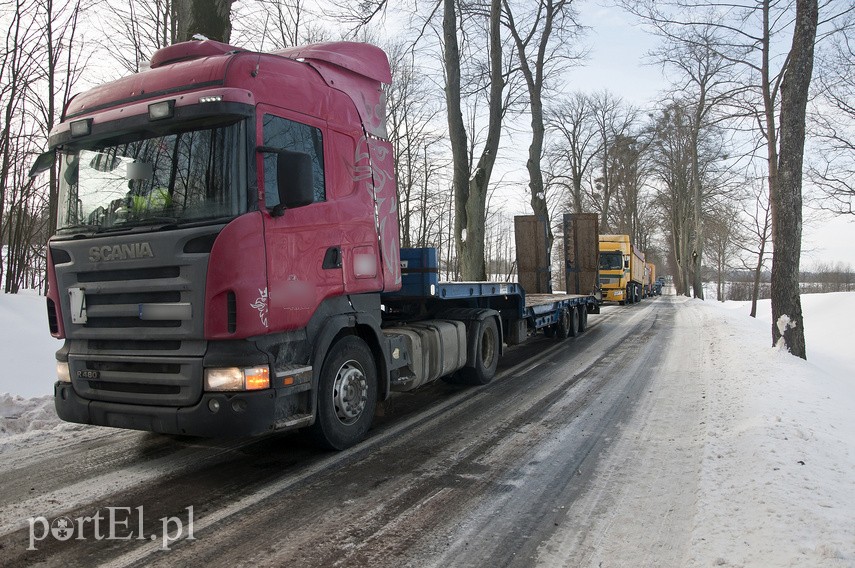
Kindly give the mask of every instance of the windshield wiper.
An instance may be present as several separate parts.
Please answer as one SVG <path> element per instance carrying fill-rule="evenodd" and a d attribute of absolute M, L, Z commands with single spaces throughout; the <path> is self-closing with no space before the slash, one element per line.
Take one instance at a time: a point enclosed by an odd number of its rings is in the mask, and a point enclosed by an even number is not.
<path fill-rule="evenodd" d="M 125 223 L 123 226 L 126 227 L 145 226 L 149 225 L 166 224 L 177 223 L 179 219 L 177 217 L 165 216 L 159 217 L 151 217 L 137 220 Z"/>
<path fill-rule="evenodd" d="M 109 232 L 120 231 L 140 227 L 145 227 L 157 225 L 170 226 L 177 226 L 179 219 L 175 217 L 170 217 L 164 216 L 162 217 L 153 217 L 129 221 L 111 226 L 111 227 L 102 229 L 103 232 Z"/>
<path fill-rule="evenodd" d="M 65 234 L 77 231 L 79 235 L 87 232 L 94 233 L 100 232 L 104 228 L 100 225 L 92 224 L 75 224 L 77 225 L 72 225 L 61 227 L 56 232 L 62 232 L 62 234 Z"/>

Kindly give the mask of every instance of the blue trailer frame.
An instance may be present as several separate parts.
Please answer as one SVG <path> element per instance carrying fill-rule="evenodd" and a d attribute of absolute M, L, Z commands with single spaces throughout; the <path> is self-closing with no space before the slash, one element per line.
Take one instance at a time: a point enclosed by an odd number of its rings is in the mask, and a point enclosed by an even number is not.
<path fill-rule="evenodd" d="M 519 326 L 519 322 L 526 322 L 526 333 L 545 329 L 558 323 L 563 309 L 579 309 L 583 305 L 588 313 L 597 308 L 597 299 L 592 295 L 540 294 L 527 295 L 519 283 L 479 282 L 440 282 L 436 248 L 401 248 L 402 287 L 398 292 L 382 293 L 381 299 L 386 310 L 383 318 L 398 321 L 415 321 L 434 317 L 451 308 L 468 308 L 491 309 L 500 312 L 504 329 L 510 332 L 508 343 L 515 344 L 525 339 Z"/>

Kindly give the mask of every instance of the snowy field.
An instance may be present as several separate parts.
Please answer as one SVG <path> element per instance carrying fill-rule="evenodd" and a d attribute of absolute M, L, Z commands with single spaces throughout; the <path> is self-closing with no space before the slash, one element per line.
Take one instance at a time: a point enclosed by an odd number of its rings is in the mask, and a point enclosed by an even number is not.
<path fill-rule="evenodd" d="M 702 566 L 855 566 L 855 351 L 849 329 L 855 313 L 855 292 L 803 296 L 809 361 L 803 361 L 771 347 L 769 301 L 759 303 L 759 319 L 748 318 L 749 304 L 679 299 L 678 318 L 659 388 L 639 409 L 637 424 L 627 424 L 627 451 L 618 459 L 630 464 L 633 451 L 644 448 L 638 467 L 632 466 L 617 505 L 594 521 L 608 524 L 594 544 L 585 565 L 660 565 L 667 554 L 650 557 L 649 539 L 643 529 L 611 539 L 620 516 L 629 516 L 628 527 L 642 525 L 644 516 L 659 515 L 663 527 L 672 527 L 672 538 L 662 540 L 669 546 L 687 548 L 689 565 Z M 28 443 L 47 429 L 77 430 L 80 426 L 60 424 L 53 414 L 51 394 L 55 374 L 54 353 L 62 344 L 48 336 L 44 298 L 24 294 L 0 297 L 0 313 L 5 324 L 0 331 L 0 347 L 6 371 L 0 377 L 0 409 L 0 449 Z M 550 559 L 560 563 L 572 541 L 572 529 L 546 546 Z M 680 502 L 680 510 L 654 511 L 657 503 Z M 638 556 L 646 545 L 646 560 Z"/>

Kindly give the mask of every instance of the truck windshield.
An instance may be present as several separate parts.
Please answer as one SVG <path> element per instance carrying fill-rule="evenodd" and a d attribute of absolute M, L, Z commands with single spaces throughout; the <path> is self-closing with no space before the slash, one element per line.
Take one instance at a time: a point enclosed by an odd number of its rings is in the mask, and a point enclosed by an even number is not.
<path fill-rule="evenodd" d="M 234 217 L 246 211 L 246 130 L 244 120 L 230 124 L 204 129 L 173 132 L 158 136 L 124 137 L 120 143 L 110 141 L 64 149 L 60 154 L 60 191 L 58 209 L 58 234 L 118 230 L 139 226 L 211 221 Z"/>
<path fill-rule="evenodd" d="M 623 270 L 623 265 L 622 254 L 619 252 L 601 252 L 600 255 L 599 270 Z"/>

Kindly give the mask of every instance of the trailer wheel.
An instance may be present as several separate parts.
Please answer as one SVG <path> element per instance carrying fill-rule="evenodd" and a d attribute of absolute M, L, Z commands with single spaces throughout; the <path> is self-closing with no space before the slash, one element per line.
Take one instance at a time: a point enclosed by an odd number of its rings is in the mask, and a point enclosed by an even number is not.
<path fill-rule="evenodd" d="M 499 334 L 495 318 L 489 317 L 477 323 L 474 363 L 474 367 L 465 367 L 460 370 L 460 374 L 466 383 L 480 385 L 488 384 L 494 378 L 499 356 Z"/>
<path fill-rule="evenodd" d="M 570 313 L 566 308 L 562 308 L 559 313 L 558 321 L 555 325 L 556 329 L 556 336 L 559 341 L 567 338 L 572 332 L 572 325 Z"/>
<path fill-rule="evenodd" d="M 579 333 L 580 318 L 578 310 L 574 307 L 569 309 L 570 318 L 570 323 L 568 333 L 569 337 L 577 337 Z"/>
<path fill-rule="evenodd" d="M 367 345 L 361 338 L 354 336 L 345 336 L 332 346 L 323 363 L 319 383 L 316 421 L 311 428 L 312 435 L 321 446 L 331 449 L 342 450 L 355 444 L 363 439 L 372 423 L 377 399 L 377 375 L 375 363 L 371 352 Z"/>
<path fill-rule="evenodd" d="M 581 305 L 578 307 L 579 319 L 579 324 L 578 329 L 580 334 L 585 332 L 587 328 L 588 310 L 586 305 Z"/>

